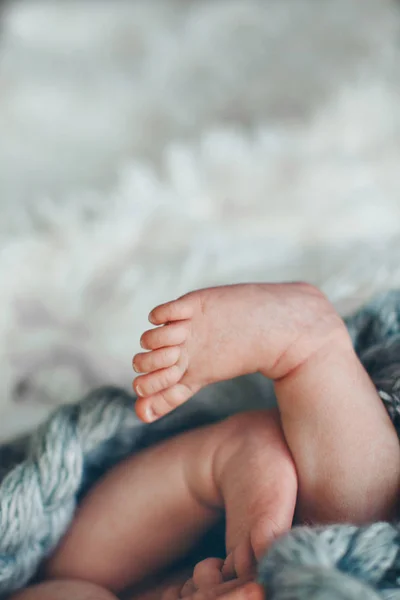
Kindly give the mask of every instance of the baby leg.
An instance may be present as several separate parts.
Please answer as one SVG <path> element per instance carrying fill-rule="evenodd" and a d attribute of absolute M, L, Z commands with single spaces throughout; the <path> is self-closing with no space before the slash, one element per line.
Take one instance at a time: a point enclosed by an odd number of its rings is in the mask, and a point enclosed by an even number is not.
<path fill-rule="evenodd" d="M 364 522 L 393 515 L 400 483 L 400 451 L 396 433 L 371 381 L 355 354 L 343 321 L 320 291 L 307 284 L 250 284 L 201 290 L 156 308 L 150 314 L 150 322 L 162 326 L 145 332 L 141 339 L 142 347 L 152 351 L 135 355 L 133 363 L 136 371 L 147 373 L 136 378 L 134 386 L 139 396 L 136 406 L 140 417 L 150 421 L 163 415 L 186 400 L 202 387 L 210 383 L 258 370 L 274 381 L 284 432 L 296 464 L 300 486 L 299 507 L 300 518 L 323 522 L 347 520 Z"/>
<path fill-rule="evenodd" d="M 118 600 L 114 595 L 105 589 L 87 582 L 68 580 L 60 580 L 58 581 L 50 581 L 45 583 L 30 587 L 11 596 L 10 600 Z"/>
<path fill-rule="evenodd" d="M 117 600 L 117 597 L 105 589 L 87 582 L 67 580 L 63 581 L 50 581 L 27 588 L 11 596 L 8 600 Z M 250 600 L 247 590 L 243 590 L 243 583 L 230 582 L 229 583 L 220 585 L 215 588 L 204 590 L 200 588 L 196 591 L 193 600 L 211 600 L 222 595 L 228 600 Z M 166 585 L 156 586 L 152 590 L 145 593 L 134 594 L 125 596 L 127 600 L 179 600 L 182 583 L 175 585 L 171 582 L 167 582 Z M 256 584 L 252 584 L 252 588 L 257 589 L 258 593 L 250 598 L 256 600 L 263 600 L 264 596 L 261 587 Z"/>
<path fill-rule="evenodd" d="M 254 560 L 263 553 L 268 543 L 291 526 L 296 499 L 297 483 L 294 465 L 282 433 L 277 414 L 257 411 L 233 417 L 218 424 L 191 431 L 150 448 L 118 465 L 84 499 L 68 533 L 47 565 L 45 572 L 47 577 L 89 581 L 115 592 L 120 592 L 170 565 L 187 553 L 204 534 L 226 511 L 226 550 L 233 555 L 235 573 L 248 572 L 254 565 Z"/>

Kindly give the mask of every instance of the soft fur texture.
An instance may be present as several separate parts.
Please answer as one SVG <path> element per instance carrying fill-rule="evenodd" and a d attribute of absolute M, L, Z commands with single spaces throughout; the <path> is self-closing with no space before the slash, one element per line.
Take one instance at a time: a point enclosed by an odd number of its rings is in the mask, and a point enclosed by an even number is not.
<path fill-rule="evenodd" d="M 250 280 L 307 279 L 322 286 L 342 309 L 357 304 L 373 291 L 400 283 L 399 255 L 400 181 L 397 171 L 400 144 L 399 5 L 388 0 L 247 0 L 61 1 L 34 0 L 2 3 L 0 39 L 0 357 L 1 439 L 39 423 L 58 403 L 73 401 L 100 384 L 114 384 L 130 389 L 130 358 L 138 348 L 138 339 L 152 305 L 202 285 Z"/>

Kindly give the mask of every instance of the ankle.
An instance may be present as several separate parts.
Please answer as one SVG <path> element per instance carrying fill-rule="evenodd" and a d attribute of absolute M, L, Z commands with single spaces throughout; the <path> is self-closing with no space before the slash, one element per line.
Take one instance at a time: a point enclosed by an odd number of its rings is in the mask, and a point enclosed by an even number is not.
<path fill-rule="evenodd" d="M 289 378 L 312 361 L 318 362 L 320 357 L 329 355 L 333 358 L 337 354 L 348 356 L 352 360 L 358 360 L 355 353 L 352 343 L 344 322 L 327 300 L 323 299 L 321 303 L 320 311 L 316 313 L 313 326 L 302 330 L 296 338 L 280 355 L 269 370 L 268 374 L 264 372 L 262 374 L 277 383 Z"/>

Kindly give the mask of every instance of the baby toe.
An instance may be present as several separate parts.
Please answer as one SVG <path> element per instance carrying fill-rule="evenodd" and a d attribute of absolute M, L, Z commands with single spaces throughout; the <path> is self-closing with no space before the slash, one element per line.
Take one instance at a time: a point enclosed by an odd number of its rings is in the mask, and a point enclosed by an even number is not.
<path fill-rule="evenodd" d="M 224 581 L 229 581 L 234 579 L 238 576 L 237 575 L 235 567 L 233 551 L 227 556 L 221 569 L 222 576 Z"/>
<path fill-rule="evenodd" d="M 193 578 L 190 578 L 190 579 L 186 581 L 184 585 L 182 587 L 180 593 L 180 597 L 182 598 L 193 595 L 197 589 L 194 582 Z"/>
<path fill-rule="evenodd" d="M 152 396 L 163 390 L 165 390 L 175 384 L 182 377 L 182 369 L 176 365 L 171 366 L 171 367 L 160 369 L 149 374 L 139 376 L 134 383 L 134 389 L 139 396 L 144 397 Z"/>
<path fill-rule="evenodd" d="M 217 558 L 208 558 L 196 564 L 193 573 L 193 581 L 198 589 L 206 589 L 214 587 L 221 584 L 224 580 L 221 571 L 224 564 L 224 560 Z"/>
<path fill-rule="evenodd" d="M 242 542 L 237 545 L 233 552 L 233 564 L 235 576 L 239 578 L 243 578 L 248 577 L 254 574 L 256 566 L 256 562 L 252 546 L 249 538 L 245 538 Z"/>
<path fill-rule="evenodd" d="M 180 355 L 180 346 L 170 346 L 168 347 L 162 348 L 149 352 L 140 353 L 136 354 L 133 360 L 133 369 L 139 373 L 149 373 L 153 371 L 171 366 L 177 362 Z"/>
<path fill-rule="evenodd" d="M 139 397 L 135 404 L 135 409 L 138 416 L 143 422 L 152 422 L 164 416 L 182 404 L 192 396 L 197 390 L 192 390 L 181 384 L 177 383 L 171 387 L 149 397 L 143 398 Z"/>
<path fill-rule="evenodd" d="M 185 296 L 176 300 L 165 303 L 158 306 L 151 311 L 149 315 L 149 321 L 155 325 L 159 325 L 174 321 L 182 320 L 191 318 L 193 314 L 192 303 Z"/>
<path fill-rule="evenodd" d="M 188 332 L 188 321 L 180 321 L 146 331 L 141 337 L 140 342 L 142 348 L 150 350 L 154 350 L 162 347 L 179 345 L 185 342 Z"/>
<path fill-rule="evenodd" d="M 188 400 L 195 392 L 189 389 L 187 386 L 178 383 L 173 386 L 162 391 L 159 395 L 155 396 L 155 401 L 151 404 L 156 415 L 167 414 Z"/>

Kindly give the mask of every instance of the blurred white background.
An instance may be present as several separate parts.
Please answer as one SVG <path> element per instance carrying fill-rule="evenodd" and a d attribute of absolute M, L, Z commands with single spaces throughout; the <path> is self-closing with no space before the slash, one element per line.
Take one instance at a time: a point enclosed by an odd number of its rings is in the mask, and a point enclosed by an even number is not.
<path fill-rule="evenodd" d="M 46 1 L 3 2 L 0 17 L 0 418 L 2 439 L 39 422 L 56 404 L 75 400 L 93 387 L 108 382 L 129 388 L 132 376 L 130 362 L 150 309 L 157 303 L 200 286 L 250 280 L 306 279 L 322 286 L 339 308 L 346 311 L 377 290 L 400 284 L 400 228 L 400 4 L 385 0 L 226 0 Z"/>

